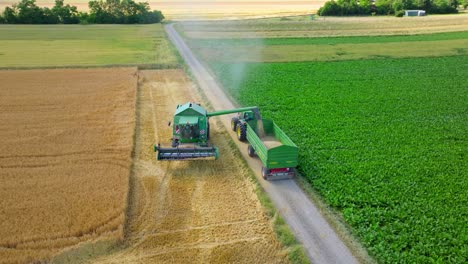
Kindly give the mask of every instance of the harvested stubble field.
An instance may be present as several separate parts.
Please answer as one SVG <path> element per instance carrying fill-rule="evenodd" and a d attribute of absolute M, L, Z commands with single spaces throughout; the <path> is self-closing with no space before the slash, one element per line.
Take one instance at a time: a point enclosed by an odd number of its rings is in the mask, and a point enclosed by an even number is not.
<path fill-rule="evenodd" d="M 128 186 L 135 119 L 135 103 L 137 82 L 136 68 L 116 68 L 112 69 L 81 69 L 0 71 L 1 88 L 0 93 L 0 134 L 0 151 L 0 263 L 27 263 L 48 258 L 64 249 L 85 241 L 93 241 L 97 239 L 122 239 Z"/>
<path fill-rule="evenodd" d="M 216 23 L 208 22 L 199 22 L 181 23 L 177 25 L 178 30 L 188 38 L 215 39 L 285 38 L 302 38 L 356 36 L 408 35 L 448 32 L 463 31 L 468 31 L 468 15 L 462 14 L 458 15 L 434 15 L 416 18 L 412 17 L 398 18 L 389 16 L 369 17 L 319 17 L 312 20 L 308 17 L 277 18 L 250 20 L 226 21 L 221 21 Z"/>
<path fill-rule="evenodd" d="M 140 71 L 140 84 L 137 107 L 138 109 L 134 168 L 130 181 L 130 195 L 125 248 L 113 254 L 93 260 L 93 263 L 220 263 L 287 263 L 287 254 L 277 241 L 270 223 L 255 193 L 255 187 L 246 175 L 249 171 L 234 154 L 235 150 L 226 140 L 226 133 L 217 122 L 211 121 L 212 129 L 211 136 L 212 142 L 220 148 L 220 159 L 216 161 L 185 161 L 157 162 L 150 147 L 153 142 L 168 143 L 171 137 L 171 131 L 166 122 L 171 120 L 176 104 L 188 101 L 200 102 L 200 98 L 193 92 L 192 84 L 182 70 Z"/>

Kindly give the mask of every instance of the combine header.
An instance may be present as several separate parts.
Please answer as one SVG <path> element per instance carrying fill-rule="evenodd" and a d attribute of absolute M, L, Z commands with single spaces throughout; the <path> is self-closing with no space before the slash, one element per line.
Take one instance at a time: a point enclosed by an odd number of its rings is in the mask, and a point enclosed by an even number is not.
<path fill-rule="evenodd" d="M 237 134 L 237 138 L 242 141 L 249 141 L 248 154 L 253 157 L 258 156 L 263 163 L 262 174 L 265 179 L 275 179 L 290 178 L 294 176 L 297 164 L 298 148 L 272 120 L 262 120 L 258 107 L 248 107 L 212 112 L 208 112 L 197 103 L 188 103 L 181 105 L 177 105 L 172 124 L 172 143 L 171 147 L 161 147 L 159 144 L 154 146 L 154 150 L 157 154 L 157 160 L 183 160 L 206 159 L 217 159 L 219 155 L 218 148 L 209 144 L 210 131 L 209 118 L 215 116 L 238 113 L 238 116 L 231 119 L 231 127 Z"/>

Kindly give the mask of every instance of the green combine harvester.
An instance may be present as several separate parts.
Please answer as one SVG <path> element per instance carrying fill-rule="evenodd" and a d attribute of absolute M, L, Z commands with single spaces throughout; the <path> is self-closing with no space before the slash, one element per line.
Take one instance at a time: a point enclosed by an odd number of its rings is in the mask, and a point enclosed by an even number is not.
<path fill-rule="evenodd" d="M 231 118 L 231 128 L 237 133 L 237 138 L 241 141 L 247 141 L 249 144 L 247 149 L 249 156 L 253 157 L 257 156 L 262 162 L 262 176 L 266 179 L 281 179 L 294 177 L 297 164 L 298 148 L 292 141 L 272 120 L 262 119 L 258 107 L 248 107 L 212 112 L 208 112 L 197 103 L 188 103 L 181 105 L 177 105 L 172 124 L 172 131 L 173 135 L 171 147 L 161 147 L 159 144 L 154 146 L 154 150 L 157 154 L 157 160 L 184 160 L 207 159 L 216 159 L 220 156 L 218 148 L 209 144 L 210 131 L 209 118 L 215 116 L 238 113 L 238 116 Z"/>

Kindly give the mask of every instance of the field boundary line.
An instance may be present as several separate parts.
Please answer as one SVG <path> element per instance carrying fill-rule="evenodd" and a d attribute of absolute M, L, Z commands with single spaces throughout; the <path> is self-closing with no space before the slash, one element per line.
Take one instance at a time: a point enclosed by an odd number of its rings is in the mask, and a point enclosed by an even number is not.
<path fill-rule="evenodd" d="M 130 68 L 135 67 L 139 70 L 152 69 L 156 70 L 161 69 L 159 70 L 168 69 L 180 69 L 183 67 L 179 64 L 106 64 L 100 65 L 92 64 L 86 65 L 68 65 L 46 66 L 12 66 L 8 67 L 0 66 L 0 70 L 46 70 L 51 69 L 49 70 L 56 69 L 80 69 L 111 68 Z"/>
<path fill-rule="evenodd" d="M 131 211 L 131 206 L 134 202 L 132 194 L 135 189 L 135 161 L 137 150 L 137 139 L 139 132 L 138 132 L 140 124 L 140 118 L 141 116 L 139 112 L 139 108 L 141 103 L 140 99 L 141 93 L 139 85 L 139 73 L 137 67 L 136 71 L 135 86 L 136 90 L 134 106 L 134 117 L 135 119 L 133 133 L 133 145 L 131 155 L 131 163 L 129 171 L 127 198 L 127 201 L 125 211 L 125 219 L 123 227 L 123 236 L 121 242 L 125 243 L 128 238 L 128 231 L 130 223 L 129 218 Z"/>
<path fill-rule="evenodd" d="M 154 104 L 154 99 L 153 94 L 152 87 L 149 87 L 150 101 L 151 108 L 152 114 L 152 118 L 153 136 L 154 141 L 155 143 L 158 138 L 157 139 L 156 124 L 157 124 L 156 119 L 156 114 Z"/>

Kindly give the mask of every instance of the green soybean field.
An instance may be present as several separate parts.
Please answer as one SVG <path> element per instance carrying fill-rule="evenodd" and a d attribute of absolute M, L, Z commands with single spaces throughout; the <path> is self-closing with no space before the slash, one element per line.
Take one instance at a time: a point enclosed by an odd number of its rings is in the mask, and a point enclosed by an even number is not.
<path fill-rule="evenodd" d="M 327 62 L 319 61 L 279 63 L 241 63 L 211 62 L 210 66 L 222 84 L 241 105 L 258 105 L 264 116 L 275 120 L 300 148 L 300 171 L 330 206 L 339 211 L 354 233 L 379 263 L 465 263 L 468 257 L 468 152 L 468 55 L 442 57 L 351 60 Z"/>

